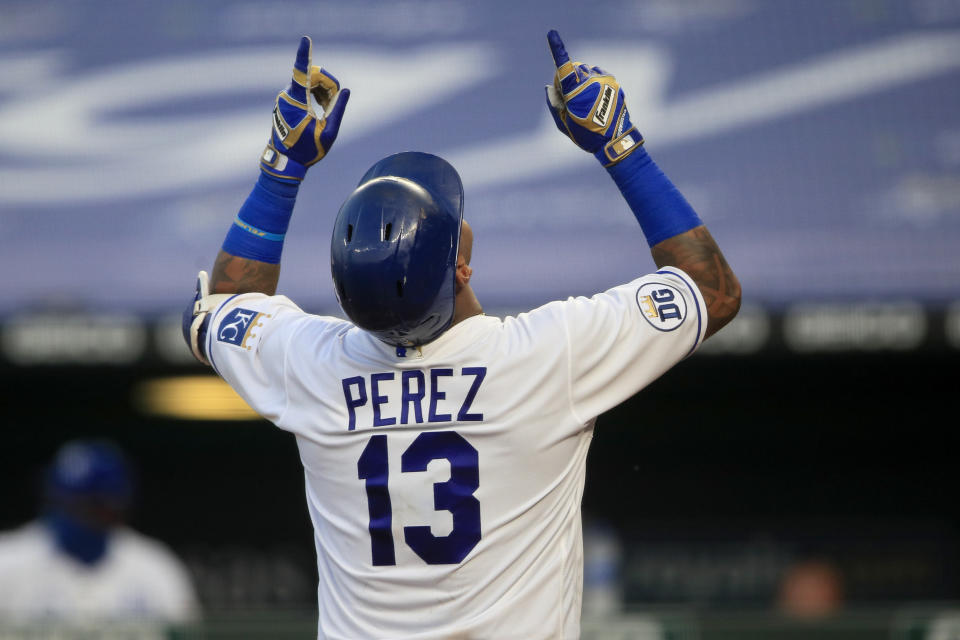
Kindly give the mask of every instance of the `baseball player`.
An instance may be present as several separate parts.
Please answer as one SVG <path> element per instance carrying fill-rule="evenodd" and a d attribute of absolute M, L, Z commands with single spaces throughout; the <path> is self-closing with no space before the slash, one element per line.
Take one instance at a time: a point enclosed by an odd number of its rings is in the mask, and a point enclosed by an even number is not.
<path fill-rule="evenodd" d="M 199 618 L 199 607 L 191 579 L 184 564 L 163 544 L 123 525 L 124 516 L 132 495 L 132 480 L 126 458 L 116 446 L 106 441 L 80 440 L 63 444 L 47 471 L 44 486 L 44 512 L 41 519 L 0 535 L 0 622 L 10 624 L 46 623 L 96 629 L 105 623 L 150 622 L 158 625 L 189 622 Z"/>
<path fill-rule="evenodd" d="M 624 103 L 624 94 L 613 75 L 570 59 L 558 34 L 551 30 L 548 39 L 557 70 L 546 101 L 559 129 L 606 167 L 641 225 L 659 270 L 596 295 L 554 302 L 515 317 L 486 317 L 471 285 L 472 228 L 463 220 L 463 187 L 454 168 L 437 156 L 413 151 L 391 155 L 372 165 L 338 211 L 331 242 L 331 269 L 336 296 L 349 320 L 307 314 L 286 297 L 275 295 L 282 244 L 299 184 L 308 167 L 322 159 L 335 140 L 349 94 L 328 71 L 311 65 L 310 39 L 301 40 L 291 84 L 277 98 L 270 141 L 261 157 L 261 177 L 229 230 L 209 280 L 201 272 L 195 301 L 185 315 L 185 335 L 196 357 L 210 364 L 259 414 L 296 436 L 305 473 L 307 505 L 314 526 L 319 576 L 319 638 L 573 638 L 579 635 L 582 585 L 581 501 L 587 452 L 596 416 L 630 397 L 693 351 L 737 313 L 740 296 L 737 279 L 695 212 L 646 153 Z"/>

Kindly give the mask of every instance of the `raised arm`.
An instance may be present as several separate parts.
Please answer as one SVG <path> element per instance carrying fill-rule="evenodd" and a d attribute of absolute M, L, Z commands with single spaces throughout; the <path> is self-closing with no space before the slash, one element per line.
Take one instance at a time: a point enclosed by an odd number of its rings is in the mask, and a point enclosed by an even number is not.
<path fill-rule="evenodd" d="M 583 149 L 593 154 L 613 178 L 638 221 L 650 246 L 654 261 L 658 267 L 672 266 L 681 269 L 694 281 L 705 300 L 708 316 L 706 337 L 711 336 L 733 319 L 739 309 L 741 294 L 739 282 L 716 243 L 694 210 L 643 148 L 643 138 L 630 121 L 623 90 L 612 75 L 597 67 L 571 61 L 557 31 L 549 31 L 548 41 L 557 69 L 553 84 L 546 87 L 547 103 L 558 129 Z"/>
<path fill-rule="evenodd" d="M 708 313 L 708 322 L 705 336 L 709 337 L 732 320 L 740 309 L 741 291 L 739 282 L 718 246 L 705 226 L 702 225 L 659 242 L 650 249 L 657 267 L 675 266 L 687 273 L 696 283 L 705 301 Z"/>
<path fill-rule="evenodd" d="M 336 78 L 323 69 L 311 64 L 312 46 L 311 39 L 305 36 L 300 41 L 290 84 L 277 95 L 272 117 L 273 124 L 270 139 L 260 158 L 260 177 L 235 218 L 216 257 L 212 273 L 199 272 L 195 298 L 183 314 L 183 335 L 196 358 L 206 363 L 203 342 L 208 313 L 230 294 L 259 292 L 269 295 L 275 294 L 280 272 L 280 260 L 285 236 L 293 211 L 298 190 L 308 168 L 322 159 L 334 143 L 350 93 L 349 89 L 342 89 Z"/>
<path fill-rule="evenodd" d="M 280 271 L 280 255 L 299 186 L 308 168 L 323 158 L 335 141 L 345 107 L 349 99 L 349 89 L 341 89 L 338 80 L 325 70 L 311 64 L 312 46 L 310 38 L 304 36 L 300 42 L 290 84 L 277 95 L 272 117 L 273 125 L 270 139 L 260 158 L 261 176 L 236 217 L 216 258 L 210 281 L 210 293 L 236 293 L 261 292 L 270 295 L 275 293 Z"/>
<path fill-rule="evenodd" d="M 275 295 L 281 269 L 279 263 L 273 264 L 252 259 L 235 256 L 221 249 L 217 255 L 210 278 L 211 293 L 239 293 L 260 292 L 269 295 Z"/>

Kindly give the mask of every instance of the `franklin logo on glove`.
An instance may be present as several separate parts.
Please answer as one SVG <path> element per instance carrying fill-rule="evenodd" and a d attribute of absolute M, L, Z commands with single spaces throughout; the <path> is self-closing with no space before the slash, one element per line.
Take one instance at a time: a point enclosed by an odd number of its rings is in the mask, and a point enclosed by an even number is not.
<path fill-rule="evenodd" d="M 594 122 L 601 127 L 606 127 L 611 104 L 614 94 L 614 90 L 611 86 L 607 85 L 604 89 L 600 104 L 593 119 Z"/>
<path fill-rule="evenodd" d="M 281 140 L 285 140 L 289 134 L 289 130 L 284 123 L 278 106 L 273 109 L 274 128 L 277 134 Z"/>
<path fill-rule="evenodd" d="M 598 67 L 572 61 L 557 31 L 549 31 L 548 41 L 556 67 L 553 83 L 545 86 L 547 103 L 557 128 L 583 150 L 590 152 L 607 168 L 616 165 L 642 145 L 643 138 L 630 121 L 623 90 L 612 74 Z"/>
<path fill-rule="evenodd" d="M 273 129 L 265 151 L 261 156 L 261 169 L 267 174 L 284 181 L 295 182 L 302 180 L 308 168 L 323 158 L 335 141 L 345 107 L 349 98 L 349 89 L 341 88 L 339 81 L 327 70 L 312 64 L 312 41 L 306 36 L 301 39 L 289 85 L 277 95 L 273 115 Z"/>

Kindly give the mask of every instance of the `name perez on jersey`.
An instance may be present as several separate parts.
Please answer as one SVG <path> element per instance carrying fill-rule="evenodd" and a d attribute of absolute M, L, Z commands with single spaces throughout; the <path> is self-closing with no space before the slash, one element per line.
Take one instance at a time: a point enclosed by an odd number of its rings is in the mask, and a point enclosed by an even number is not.
<path fill-rule="evenodd" d="M 476 410 L 473 405 L 487 372 L 487 367 L 463 367 L 458 374 L 451 368 L 410 369 L 399 372 L 382 372 L 345 378 L 341 380 L 345 403 L 349 419 L 347 429 L 356 430 L 359 416 L 362 426 L 377 427 L 409 424 L 483 421 L 483 413 Z"/>

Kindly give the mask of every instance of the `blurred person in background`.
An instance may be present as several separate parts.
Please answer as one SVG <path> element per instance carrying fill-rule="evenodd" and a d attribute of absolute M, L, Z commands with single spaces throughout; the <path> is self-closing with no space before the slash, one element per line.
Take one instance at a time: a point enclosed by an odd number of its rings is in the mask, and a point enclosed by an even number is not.
<path fill-rule="evenodd" d="M 63 444 L 46 471 L 43 484 L 43 507 L 40 517 L 16 530 L 0 534 L 0 626 L 44 624 L 96 626 L 110 622 L 142 622 L 180 624 L 196 619 L 199 609 L 192 581 L 183 563 L 163 544 L 124 526 L 133 495 L 132 469 L 124 453 L 113 443 L 101 440 L 79 440 Z"/>
<path fill-rule="evenodd" d="M 583 548 L 584 562 L 582 612 L 584 616 L 606 617 L 620 614 L 623 606 L 622 570 L 623 558 L 623 546 L 616 530 L 610 522 L 596 518 L 585 519 L 583 527 Z"/>
<path fill-rule="evenodd" d="M 924 640 L 960 640 L 960 610 L 947 610 L 934 616 L 931 620 L 924 636 Z"/>
<path fill-rule="evenodd" d="M 842 575 L 832 562 L 822 559 L 811 558 L 800 561 L 788 568 L 780 584 L 777 604 L 780 611 L 789 617 L 807 619 L 816 619 L 837 613 L 842 607 L 844 602 L 844 587 Z"/>

